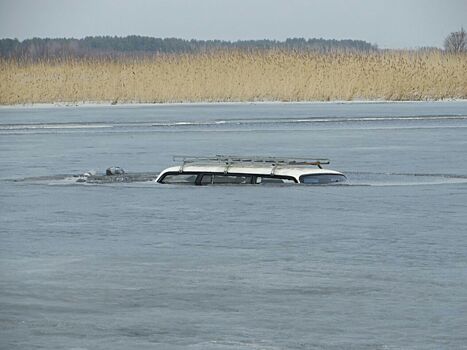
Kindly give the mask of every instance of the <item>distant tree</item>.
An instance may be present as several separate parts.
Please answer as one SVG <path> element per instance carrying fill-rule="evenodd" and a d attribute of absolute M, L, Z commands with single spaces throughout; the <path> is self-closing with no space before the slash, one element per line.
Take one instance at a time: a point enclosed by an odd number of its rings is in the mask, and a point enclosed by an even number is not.
<path fill-rule="evenodd" d="M 467 50 L 467 34 L 463 27 L 460 31 L 450 33 L 446 38 L 444 42 L 444 47 L 445 51 L 452 53 L 457 53 L 466 52 Z"/>

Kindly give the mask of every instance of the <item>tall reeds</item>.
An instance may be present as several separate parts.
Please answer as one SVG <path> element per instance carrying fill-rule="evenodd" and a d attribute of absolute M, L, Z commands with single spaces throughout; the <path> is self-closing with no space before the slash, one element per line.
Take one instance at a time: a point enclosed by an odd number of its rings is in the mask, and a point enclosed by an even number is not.
<path fill-rule="evenodd" d="M 139 102 L 256 101 L 319 101 L 342 100 L 416 100 L 454 98 L 467 98 L 467 54 L 452 55 L 435 52 L 334 53 L 326 54 L 279 51 L 258 52 L 226 51 L 191 55 L 167 55 L 135 59 L 67 59 L 51 61 L 23 62 L 8 60 L 0 60 L 0 104 L 48 103 L 55 102 L 111 102 L 116 103 Z"/>

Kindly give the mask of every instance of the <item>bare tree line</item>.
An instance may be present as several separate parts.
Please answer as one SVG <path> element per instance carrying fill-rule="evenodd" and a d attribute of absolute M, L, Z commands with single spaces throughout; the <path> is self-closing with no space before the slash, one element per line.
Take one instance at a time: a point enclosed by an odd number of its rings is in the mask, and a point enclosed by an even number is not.
<path fill-rule="evenodd" d="M 187 40 L 175 38 L 157 38 L 132 35 L 124 37 L 108 36 L 94 36 L 81 39 L 67 38 L 36 38 L 20 41 L 16 39 L 0 39 L 0 58 L 27 59 L 43 59 L 93 57 L 140 57 L 164 54 L 183 54 L 202 53 L 220 50 L 258 51 L 265 50 L 280 50 L 300 52 L 316 52 L 321 53 L 338 52 L 375 52 L 380 51 L 376 45 L 360 40 L 348 40 L 289 38 L 284 41 L 270 40 L 242 40 L 236 41 L 210 40 Z M 444 51 L 450 53 L 461 53 L 467 51 L 467 33 L 462 27 L 460 30 L 449 34 L 444 41 Z M 417 50 L 423 52 L 440 50 L 433 47 L 422 47 Z"/>
<path fill-rule="evenodd" d="M 281 50 L 306 51 L 316 51 L 321 53 L 337 51 L 368 52 L 377 50 L 377 46 L 361 40 L 343 40 L 317 39 L 291 38 L 284 41 L 268 40 L 243 40 L 239 41 L 205 40 L 187 40 L 175 38 L 158 38 L 138 36 L 117 37 L 105 36 L 98 36 L 78 39 L 57 38 L 53 39 L 47 38 L 36 38 L 19 41 L 15 39 L 0 39 L 0 57 L 11 58 L 41 59 L 71 57 L 116 57 L 127 56 L 136 57 L 163 54 L 175 54 L 207 52 L 218 50 L 236 50 L 249 51 L 277 49 Z"/>

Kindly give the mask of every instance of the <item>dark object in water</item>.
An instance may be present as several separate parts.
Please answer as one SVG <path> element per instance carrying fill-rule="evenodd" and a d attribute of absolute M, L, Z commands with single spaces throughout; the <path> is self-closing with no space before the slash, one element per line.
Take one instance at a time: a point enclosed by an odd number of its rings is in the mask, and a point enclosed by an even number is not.
<path fill-rule="evenodd" d="M 106 175 L 120 175 L 125 174 L 125 171 L 120 167 L 110 167 L 106 169 Z"/>

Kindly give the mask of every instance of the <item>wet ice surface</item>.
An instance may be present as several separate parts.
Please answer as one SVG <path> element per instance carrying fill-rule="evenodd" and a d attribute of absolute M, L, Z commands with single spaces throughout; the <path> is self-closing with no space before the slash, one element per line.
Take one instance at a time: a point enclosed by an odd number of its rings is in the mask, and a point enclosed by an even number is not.
<path fill-rule="evenodd" d="M 348 172 L 344 171 L 346 178 L 345 182 L 325 185 L 327 186 L 402 186 L 406 185 L 411 186 L 415 185 L 467 183 L 467 175 L 445 174 L 423 174 L 385 173 L 363 172 L 354 171 Z M 146 183 L 154 183 L 160 172 L 144 173 L 127 173 L 120 175 L 114 175 L 98 174 L 88 175 L 86 172 L 82 174 L 71 174 L 10 179 L 9 181 L 20 182 L 54 185 L 93 184 L 96 185 L 113 184 Z M 282 186 L 317 186 L 306 184 L 262 184 L 261 186 L 273 187 Z"/>
<path fill-rule="evenodd" d="M 245 105 L 59 108 L 55 109 L 0 109 L 0 347 L 11 349 L 126 349 L 130 348 L 153 349 L 415 349 L 465 348 L 467 316 L 467 178 L 467 102 L 456 103 Z M 170 165 L 172 154 L 210 155 L 218 153 L 231 154 L 330 157 L 330 168 L 347 173 L 350 182 L 345 186 L 230 186 L 201 187 L 158 185 L 150 181 L 77 183 L 74 175 L 118 165 L 133 174 L 153 175 Z M 70 127 L 70 123 L 87 122 L 90 126 Z"/>

